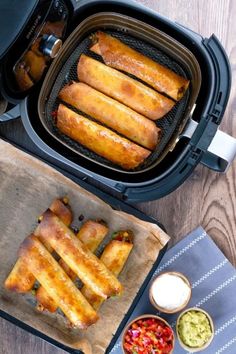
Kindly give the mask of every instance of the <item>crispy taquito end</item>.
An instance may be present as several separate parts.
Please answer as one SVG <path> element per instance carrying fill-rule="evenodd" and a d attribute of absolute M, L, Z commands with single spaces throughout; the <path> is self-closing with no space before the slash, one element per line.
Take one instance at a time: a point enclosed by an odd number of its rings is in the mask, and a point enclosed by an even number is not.
<path fill-rule="evenodd" d="M 19 293 L 25 293 L 29 291 L 33 288 L 35 281 L 36 280 L 30 269 L 27 268 L 27 264 L 26 263 L 23 259 L 19 258 L 16 262 L 12 270 L 8 276 L 4 283 L 4 287 L 8 290 Z"/>
<path fill-rule="evenodd" d="M 58 303 L 60 308 L 73 326 L 84 329 L 96 322 L 98 320 L 98 316 L 91 306 L 57 262 L 43 245 L 35 235 L 29 235 L 22 244 L 19 251 L 19 256 L 23 258 L 27 266 L 32 272 L 35 277 L 46 290 L 51 297 Z"/>
<path fill-rule="evenodd" d="M 73 214 L 71 208 L 69 204 L 69 201 L 67 197 L 66 197 L 59 199 L 59 198 L 54 200 L 51 204 L 49 208 L 50 210 L 62 220 L 65 225 L 69 226 L 71 223 L 73 219 Z M 53 249 L 47 241 L 45 239 L 44 245 L 48 250 L 51 254 L 53 251 Z M 41 219 L 41 215 L 38 219 L 39 223 Z"/>
<path fill-rule="evenodd" d="M 123 230 L 125 231 L 120 231 L 115 234 L 112 239 L 105 248 L 101 256 L 101 260 L 106 266 L 114 275 L 118 277 L 124 267 L 126 262 L 133 247 L 133 235 L 132 231 L 128 230 Z M 81 290 L 82 293 L 95 310 L 98 310 L 104 301 L 104 299 L 97 295 L 92 290 L 85 286 Z"/>
<path fill-rule="evenodd" d="M 51 296 L 45 288 L 41 285 L 36 291 L 36 295 L 37 303 L 36 308 L 39 312 L 43 312 L 46 310 L 52 313 L 55 313 L 59 306 L 59 305 L 55 300 L 55 299 L 51 297 Z M 68 276 L 70 278 L 69 276 L 63 268 L 62 268 Z M 59 264 L 61 267 L 60 263 Z"/>
<path fill-rule="evenodd" d="M 73 106 L 79 110 L 85 113 L 119 133 L 146 148 L 152 150 L 157 146 L 161 136 L 161 129 L 156 126 L 155 123 L 128 107 L 83 83 L 78 83 L 74 82 L 65 86 L 59 93 L 59 98 L 65 102 Z"/>
<path fill-rule="evenodd" d="M 132 231 L 130 230 L 119 230 L 121 231 L 114 232 L 112 236 L 112 239 L 115 240 L 124 242 L 128 243 L 133 244 L 134 235 Z"/>
<path fill-rule="evenodd" d="M 175 103 L 174 101 L 162 95 L 151 88 L 108 66 L 83 54 L 82 54 L 79 60 L 77 70 L 79 81 L 83 82 L 96 89 L 128 106 L 136 111 L 152 120 L 156 120 L 162 117 L 172 109 Z"/>
<path fill-rule="evenodd" d="M 97 294 L 104 298 L 121 294 L 122 290 L 122 286 L 117 279 L 94 254 L 90 251 L 58 217 L 48 209 L 43 215 L 43 219 L 35 231 L 36 236 L 43 242 L 47 239 L 51 246 L 76 274 L 84 284 L 90 288 Z"/>
<path fill-rule="evenodd" d="M 77 237 L 86 245 L 91 252 L 93 252 L 96 250 L 107 234 L 109 228 L 103 223 L 98 222 L 91 220 L 87 220 L 81 227 L 78 233 L 77 232 Z M 58 309 L 58 304 L 54 300 L 54 299 L 50 297 L 45 288 L 44 289 L 41 285 L 36 292 L 36 298 L 38 301 L 37 309 L 40 311 L 47 310 L 50 312 L 54 312 Z M 59 259 L 59 264 L 63 269 L 72 281 L 76 281 L 77 275 L 73 271 L 67 264 L 63 259 Z"/>
<path fill-rule="evenodd" d="M 28 72 L 29 70 L 24 63 L 18 63 L 14 71 L 16 80 L 19 87 L 21 91 L 25 91 L 31 89 L 29 88 L 33 87 L 34 83 L 31 78 Z"/>
<path fill-rule="evenodd" d="M 69 226 L 72 222 L 73 218 L 73 214 L 70 205 L 68 204 L 68 200 L 67 198 L 63 198 L 61 199 L 55 199 L 52 203 L 49 208 L 54 214 L 58 216 L 65 225 Z"/>
<path fill-rule="evenodd" d="M 35 82 L 39 81 L 43 74 L 46 67 L 46 61 L 44 57 L 45 56 L 38 56 L 37 54 L 30 50 L 24 55 L 23 60 L 25 64 L 29 69 L 30 76 L 32 77 Z"/>
<path fill-rule="evenodd" d="M 95 252 L 98 247 L 100 244 L 104 239 L 108 232 L 108 226 L 103 222 L 90 220 L 86 220 L 88 221 L 84 222 L 77 234 L 78 239 L 84 244 L 88 247 L 91 252 Z"/>
<path fill-rule="evenodd" d="M 81 292 L 86 299 L 91 305 L 94 309 L 94 310 L 98 311 L 101 306 L 105 300 L 100 296 L 95 293 L 89 288 L 87 286 L 83 286 L 81 290 Z"/>
<path fill-rule="evenodd" d="M 106 247 L 103 252 L 101 256 L 101 260 L 114 275 L 117 276 L 120 274 L 124 266 L 133 247 L 132 239 L 130 236 L 131 231 L 120 231 L 114 238 Z"/>
<path fill-rule="evenodd" d="M 9 275 L 5 281 L 4 285 L 6 289 L 16 292 L 21 293 L 25 293 L 29 291 L 33 288 L 35 282 L 35 278 L 29 268 L 27 268 L 25 262 L 20 257 L 16 262 L 12 270 Z M 51 203 L 50 208 L 58 217 L 62 219 L 65 224 L 68 225 L 71 223 L 73 217 L 71 209 L 69 205 L 65 205 L 62 199 L 56 199 Z M 51 247 L 47 243 L 47 247 Z M 52 251 L 52 249 L 49 250 Z"/>
<path fill-rule="evenodd" d="M 133 169 L 139 166 L 150 155 L 150 151 L 120 136 L 107 128 L 100 125 L 76 113 L 65 106 L 60 104 L 58 109 L 56 123 L 57 126 L 60 131 L 74 140 L 101 156 L 127 170 Z"/>
<path fill-rule="evenodd" d="M 97 54 L 101 55 L 106 65 L 133 75 L 150 85 L 158 91 L 167 95 L 175 100 L 180 100 L 185 93 L 189 85 L 189 80 L 178 75 L 166 67 L 163 66 L 137 51 L 131 48 L 119 40 L 103 32 L 98 31 L 93 37 L 93 41 L 96 43 L 90 49 Z"/>

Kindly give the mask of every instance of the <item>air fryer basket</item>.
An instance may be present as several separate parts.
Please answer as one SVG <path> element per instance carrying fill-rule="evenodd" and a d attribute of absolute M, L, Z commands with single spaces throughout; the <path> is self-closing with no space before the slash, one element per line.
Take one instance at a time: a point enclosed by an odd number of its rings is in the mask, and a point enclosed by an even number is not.
<path fill-rule="evenodd" d="M 51 136 L 59 141 L 83 157 L 114 170 L 129 174 L 135 174 L 147 171 L 158 164 L 174 146 L 188 119 L 197 97 L 201 83 L 201 73 L 197 60 L 189 50 L 178 42 L 160 31 L 140 21 L 120 14 L 112 13 L 99 13 L 89 17 L 79 25 L 67 40 L 62 50 L 50 69 L 46 77 L 40 93 L 38 104 L 38 112 L 42 123 Z M 73 80 L 78 81 L 77 76 L 77 65 L 79 57 L 83 53 L 101 61 L 101 57 L 94 54 L 89 50 L 91 43 L 91 36 L 98 30 L 102 30 L 121 40 L 130 46 L 146 55 L 180 75 L 190 79 L 190 87 L 183 98 L 175 104 L 174 108 L 167 114 L 163 118 L 156 121 L 157 126 L 162 129 L 162 140 L 150 156 L 146 159 L 144 163 L 135 170 L 131 171 L 126 171 L 97 155 L 71 139 L 62 134 L 57 128 L 54 121 L 52 113 L 57 109 L 59 102 L 57 97 L 60 90 L 65 84 Z M 86 116 L 83 112 L 79 112 Z"/>

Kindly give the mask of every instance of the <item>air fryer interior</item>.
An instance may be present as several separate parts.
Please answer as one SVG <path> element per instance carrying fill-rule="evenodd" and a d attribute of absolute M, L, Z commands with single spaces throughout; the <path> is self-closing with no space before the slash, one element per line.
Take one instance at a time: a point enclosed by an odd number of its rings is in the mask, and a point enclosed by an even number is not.
<path fill-rule="evenodd" d="M 65 146 L 83 158 L 97 163 L 103 168 L 126 174 L 138 174 L 149 171 L 159 163 L 174 146 L 190 115 L 191 110 L 197 98 L 201 83 L 201 72 L 197 60 L 189 50 L 178 42 L 155 28 L 133 18 L 114 13 L 99 13 L 89 17 L 79 25 L 67 40 L 61 52 L 52 65 L 47 75 L 41 90 L 38 103 L 38 110 L 39 116 L 44 127 L 51 136 Z M 146 55 L 180 75 L 190 79 L 190 87 L 183 98 L 177 103 L 171 111 L 156 123 L 162 130 L 162 138 L 160 143 L 144 164 L 134 171 L 125 171 L 85 148 L 64 135 L 56 128 L 53 117 L 52 112 L 57 109 L 59 102 L 57 98 L 59 91 L 64 85 L 72 80 L 77 80 L 77 74 L 76 69 L 79 57 L 83 53 L 93 57 L 101 62 L 101 57 L 95 55 L 90 52 L 89 48 L 91 44 L 91 35 L 98 30 L 105 31 Z"/>

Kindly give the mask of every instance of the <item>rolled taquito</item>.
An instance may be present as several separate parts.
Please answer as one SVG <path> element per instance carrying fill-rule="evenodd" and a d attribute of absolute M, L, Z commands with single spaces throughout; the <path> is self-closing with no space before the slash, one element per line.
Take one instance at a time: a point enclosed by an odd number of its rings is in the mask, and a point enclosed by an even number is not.
<path fill-rule="evenodd" d="M 133 247 L 133 235 L 132 231 L 128 230 L 129 231 L 120 231 L 115 234 L 112 239 L 105 248 L 102 254 L 100 259 L 113 274 L 117 277 L 121 272 L 126 262 Z M 104 301 L 104 299 L 96 294 L 89 288 L 87 286 L 83 286 L 81 290 L 82 293 L 95 310 L 98 310 Z"/>
<path fill-rule="evenodd" d="M 30 50 L 24 55 L 23 60 L 27 68 L 28 66 L 30 75 L 35 82 L 39 81 L 42 76 L 44 71 L 46 67 L 46 61 L 44 56 L 38 56 L 37 54 Z"/>
<path fill-rule="evenodd" d="M 65 225 L 69 226 L 72 222 L 73 218 L 73 214 L 71 208 L 69 204 L 69 201 L 67 197 L 65 197 L 61 199 L 55 199 L 52 203 L 49 208 L 54 214 L 58 216 Z"/>
<path fill-rule="evenodd" d="M 31 290 L 36 280 L 30 269 L 26 266 L 25 262 L 20 257 L 15 264 L 11 272 L 5 281 L 4 285 L 6 289 L 16 292 L 21 293 L 25 293 Z M 71 224 L 73 216 L 69 205 L 66 199 L 66 202 L 61 199 L 56 199 L 51 203 L 50 209 L 68 226 Z M 50 249 L 50 245 L 46 244 L 48 245 Z M 52 251 L 52 249 L 49 250 Z"/>
<path fill-rule="evenodd" d="M 18 63 L 16 66 L 14 71 L 16 80 L 19 87 L 21 91 L 25 91 L 31 89 L 29 88 L 33 87 L 34 83 L 29 75 L 29 70 L 24 63 Z"/>
<path fill-rule="evenodd" d="M 89 220 L 84 223 L 79 231 L 76 235 L 81 242 L 88 247 L 89 250 L 93 253 L 94 253 L 107 234 L 108 232 L 108 228 L 104 222 L 100 221 L 101 222 L 90 220 Z M 61 260 L 60 258 L 59 263 L 74 282 L 76 278 L 77 278 L 77 276 L 62 258 Z"/>
<path fill-rule="evenodd" d="M 93 253 L 94 253 L 107 234 L 108 232 L 108 228 L 104 222 L 102 221 L 97 221 L 89 220 L 84 223 L 79 231 L 76 235 L 81 242 L 88 247 L 89 250 Z M 59 259 L 59 263 L 73 281 L 75 281 L 77 277 L 76 273 L 74 273 L 63 259 Z"/>
<path fill-rule="evenodd" d="M 150 155 L 150 151 L 120 136 L 107 128 L 100 125 L 76 113 L 60 103 L 57 114 L 56 124 L 59 130 L 63 133 L 99 155 L 116 164 L 128 170 L 133 169 L 141 164 Z"/>
<path fill-rule="evenodd" d="M 19 252 L 19 256 L 24 259 L 26 265 L 32 272 L 35 277 L 46 290 L 53 299 L 58 303 L 60 308 L 73 326 L 84 329 L 97 321 L 98 317 L 95 311 L 77 288 L 58 263 L 43 245 L 36 236 L 32 235 L 25 239 L 20 248 Z"/>
<path fill-rule="evenodd" d="M 108 227 L 103 223 L 98 222 L 91 220 L 87 220 L 81 227 L 79 231 L 76 236 L 86 245 L 91 252 L 94 252 L 102 241 L 106 235 L 108 231 Z M 36 292 L 36 298 L 38 302 L 37 309 L 40 311 L 47 310 L 50 312 L 55 312 L 58 307 L 58 303 L 52 298 L 44 287 L 40 286 Z M 60 265 L 72 281 L 75 281 L 76 275 L 64 261 L 63 259 L 60 259 L 59 262 Z"/>
<path fill-rule="evenodd" d="M 135 80 L 124 74 L 106 65 L 83 54 L 82 54 L 79 60 L 77 70 L 79 81 L 83 82 L 96 89 L 128 106 L 143 115 L 153 120 L 159 119 L 171 110 L 175 103 L 175 102 L 136 80 Z"/>
<path fill-rule="evenodd" d="M 92 117 L 126 137 L 148 149 L 153 150 L 160 139 L 161 131 L 154 123 L 145 117 L 126 106 L 83 83 L 78 83 L 74 82 L 65 86 L 59 93 L 59 98 L 69 104 Z"/>
<path fill-rule="evenodd" d="M 81 227 L 77 234 L 77 237 L 89 248 L 91 252 L 95 252 L 98 247 L 108 233 L 108 227 L 105 222 L 101 221 L 99 221 L 87 220 Z"/>
<path fill-rule="evenodd" d="M 117 279 L 105 266 L 73 233 L 52 211 L 48 210 L 43 214 L 43 218 L 34 233 L 43 242 L 47 240 L 60 257 L 61 257 L 76 274 L 82 282 L 90 288 L 97 294 L 105 299 L 111 296 L 120 295 L 122 291 L 122 285 Z"/>
<path fill-rule="evenodd" d="M 181 100 L 189 85 L 189 80 L 178 75 L 166 67 L 154 61 L 150 58 L 131 48 L 119 40 L 103 32 L 98 31 L 93 37 L 95 43 L 90 49 L 97 54 L 101 55 L 106 65 L 128 73 L 133 75 L 140 79 L 162 93 L 164 93 L 175 100 Z"/>

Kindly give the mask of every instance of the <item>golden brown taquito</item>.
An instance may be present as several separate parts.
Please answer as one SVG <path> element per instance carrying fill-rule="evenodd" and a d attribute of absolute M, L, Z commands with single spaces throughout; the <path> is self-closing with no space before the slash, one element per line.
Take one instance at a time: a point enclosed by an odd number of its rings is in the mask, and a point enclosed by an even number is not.
<path fill-rule="evenodd" d="M 73 214 L 71 208 L 69 204 L 69 201 L 67 197 L 65 197 L 61 199 L 55 199 L 52 203 L 49 208 L 54 214 L 58 216 L 65 225 L 69 226 L 72 222 L 73 218 Z"/>
<path fill-rule="evenodd" d="M 20 63 L 16 65 L 16 67 L 14 71 L 16 80 L 19 87 L 21 91 L 25 91 L 31 89 L 29 88 L 33 87 L 34 83 L 30 77 L 28 72 L 28 68 L 22 63 Z"/>
<path fill-rule="evenodd" d="M 46 290 L 53 299 L 58 303 L 60 308 L 73 326 L 84 329 L 96 322 L 98 320 L 98 316 L 92 307 L 77 288 L 58 263 L 43 245 L 36 236 L 32 235 L 25 239 L 20 248 L 19 252 L 19 256 L 24 259 L 26 265 L 32 272 L 35 277 Z"/>
<path fill-rule="evenodd" d="M 35 278 L 30 270 L 26 265 L 24 261 L 20 257 L 15 264 L 12 270 L 5 281 L 4 285 L 6 289 L 20 293 L 26 293 L 32 289 L 36 279 Z M 50 209 L 68 226 L 71 224 L 73 216 L 69 205 L 64 202 L 60 199 L 56 199 L 51 203 Z M 52 249 L 49 250 L 52 251 Z M 51 245 L 46 245 L 49 246 Z"/>
<path fill-rule="evenodd" d="M 69 104 L 81 111 L 96 119 L 97 121 L 102 123 L 119 133 L 146 148 L 152 150 L 154 150 L 159 141 L 161 136 L 161 129 L 156 126 L 155 123 L 126 106 L 83 83 L 78 83 L 74 82 L 65 86 L 59 93 L 59 98 Z"/>
<path fill-rule="evenodd" d="M 44 57 L 42 56 L 38 56 L 37 54 L 30 50 L 24 56 L 23 60 L 27 68 L 28 66 L 30 75 L 35 82 L 39 81 L 43 74 L 46 67 L 46 62 Z"/>
<path fill-rule="evenodd" d="M 104 223 L 100 223 L 92 220 L 87 220 L 81 227 L 79 231 L 76 236 L 86 245 L 91 252 L 95 252 L 99 245 L 103 240 L 108 232 L 108 228 Z M 36 298 L 39 304 L 38 303 L 37 309 L 41 311 L 46 310 L 50 312 L 55 312 L 58 307 L 58 303 L 56 303 L 54 299 L 50 296 L 46 289 L 40 286 L 36 292 Z M 63 259 L 59 259 L 59 264 L 63 269 L 73 282 L 77 277 L 75 273 L 74 273 Z"/>
<path fill-rule="evenodd" d="M 174 105 L 175 102 L 157 92 L 151 88 L 108 66 L 83 54 L 82 54 L 79 60 L 77 70 L 79 81 L 83 82 L 96 89 L 128 106 L 136 111 L 152 120 L 156 120 L 162 117 L 170 111 Z"/>
<path fill-rule="evenodd" d="M 57 253 L 68 265 L 76 274 L 82 282 L 90 288 L 97 294 L 105 299 L 111 296 L 120 295 L 122 291 L 122 286 L 117 279 L 105 266 L 75 235 L 54 213 L 48 210 L 43 215 L 43 219 L 35 231 L 35 235 L 43 242 L 46 240 Z"/>
<path fill-rule="evenodd" d="M 103 221 L 99 221 L 87 220 L 81 227 L 77 234 L 77 236 L 80 240 L 84 244 L 90 249 L 90 251 L 94 253 L 100 244 L 104 239 L 108 232 L 108 227 Z"/>
<path fill-rule="evenodd" d="M 116 235 L 109 243 L 105 248 L 102 254 L 100 259 L 113 274 L 117 277 L 121 272 L 126 262 L 133 247 L 133 233 L 130 231 L 119 231 Z M 90 288 L 84 286 L 81 290 L 82 293 L 95 310 L 98 310 L 104 301 L 104 299 L 93 292 Z"/>
<path fill-rule="evenodd" d="M 148 57 L 133 49 L 119 40 L 103 32 L 99 31 L 92 37 L 96 43 L 90 49 L 97 54 L 101 55 L 106 65 L 133 75 L 150 85 L 158 91 L 167 95 L 175 100 L 181 100 L 189 85 L 189 80 L 186 79 L 178 75 L 166 67 L 154 61 Z"/>
<path fill-rule="evenodd" d="M 63 133 L 99 155 L 116 164 L 128 170 L 133 169 L 141 164 L 150 155 L 150 151 L 120 136 L 107 128 L 100 125 L 76 113 L 60 103 L 58 110 L 56 124 L 59 130 Z"/>

